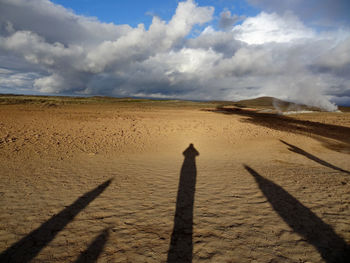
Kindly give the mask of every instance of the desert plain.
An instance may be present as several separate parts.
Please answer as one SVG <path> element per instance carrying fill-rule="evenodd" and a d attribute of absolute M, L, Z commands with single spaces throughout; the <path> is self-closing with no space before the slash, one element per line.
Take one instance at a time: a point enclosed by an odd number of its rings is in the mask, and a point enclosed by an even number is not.
<path fill-rule="evenodd" d="M 53 101 L 42 99 L 38 101 L 1 103 L 0 111 L 0 262 L 9 262 L 349 262 L 350 248 L 350 112 L 316 112 L 284 116 L 255 106 L 238 108 L 214 102 L 155 101 L 126 99 L 122 100 Z"/>

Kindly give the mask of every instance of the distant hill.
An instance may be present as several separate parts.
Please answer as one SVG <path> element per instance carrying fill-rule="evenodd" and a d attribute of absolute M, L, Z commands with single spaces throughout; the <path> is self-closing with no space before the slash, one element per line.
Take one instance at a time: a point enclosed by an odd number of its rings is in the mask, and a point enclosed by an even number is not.
<path fill-rule="evenodd" d="M 285 101 L 272 97 L 264 96 L 266 97 L 261 97 L 253 99 L 244 100 L 238 101 L 233 103 L 234 106 L 242 108 L 248 108 L 246 107 L 254 108 L 275 109 L 281 111 L 287 111 L 306 110 L 310 110 L 319 111 L 320 109 L 315 107 L 311 107 L 306 105 L 298 104 L 291 102 Z"/>

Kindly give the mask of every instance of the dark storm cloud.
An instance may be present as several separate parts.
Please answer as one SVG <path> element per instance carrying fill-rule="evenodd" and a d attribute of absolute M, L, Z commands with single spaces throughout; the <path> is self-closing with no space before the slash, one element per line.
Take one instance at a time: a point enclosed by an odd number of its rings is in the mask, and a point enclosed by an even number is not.
<path fill-rule="evenodd" d="M 239 16 L 235 14 L 232 15 L 230 11 L 228 10 L 226 10 L 220 13 L 220 18 L 218 23 L 219 27 L 220 28 L 224 30 L 228 30 L 232 29 L 233 25 L 240 21 L 241 21 L 246 17 L 244 16 Z"/>
<path fill-rule="evenodd" d="M 307 21 L 323 26 L 329 26 L 350 25 L 350 1 L 346 0 L 282 0 L 246 0 L 251 4 L 264 10 L 271 12 L 276 12 L 282 14 L 287 11 L 292 11 L 301 18 Z"/>

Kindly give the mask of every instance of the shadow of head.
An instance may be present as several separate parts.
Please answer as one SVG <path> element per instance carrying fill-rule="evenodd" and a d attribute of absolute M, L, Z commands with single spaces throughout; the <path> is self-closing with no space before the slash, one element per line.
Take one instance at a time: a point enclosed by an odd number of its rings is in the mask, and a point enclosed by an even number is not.
<path fill-rule="evenodd" d="M 183 153 L 183 154 L 185 157 L 186 158 L 190 158 L 192 159 L 199 155 L 199 152 L 197 151 L 192 143 L 191 142 L 189 146 L 188 146 Z"/>

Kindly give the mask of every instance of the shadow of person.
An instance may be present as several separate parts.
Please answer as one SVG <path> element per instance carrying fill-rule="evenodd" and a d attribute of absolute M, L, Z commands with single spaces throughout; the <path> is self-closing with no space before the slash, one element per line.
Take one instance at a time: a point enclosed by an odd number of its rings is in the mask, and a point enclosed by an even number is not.
<path fill-rule="evenodd" d="M 173 231 L 171 236 L 170 249 L 169 247 L 167 262 L 192 262 L 193 242 L 192 243 L 193 221 L 193 213 L 196 178 L 197 173 L 195 159 L 200 154 L 191 143 L 188 148 L 183 153 L 185 158 L 181 169 L 177 197 Z"/>
<path fill-rule="evenodd" d="M 102 252 L 105 245 L 108 240 L 109 234 L 109 228 L 105 228 L 92 242 L 86 250 L 81 253 L 79 257 L 75 262 L 76 263 L 92 263 L 97 262 L 97 261 L 99 257 Z"/>
<path fill-rule="evenodd" d="M 23 263 L 31 261 L 39 252 L 53 240 L 56 235 L 84 209 L 104 191 L 109 186 L 113 179 L 109 179 L 95 188 L 80 197 L 73 203 L 57 214 L 53 216 L 39 227 L 0 254 L 0 262 L 16 262 Z"/>
<path fill-rule="evenodd" d="M 350 174 L 350 172 L 346 170 L 344 170 L 325 161 L 305 151 L 300 148 L 297 147 L 282 140 L 280 140 L 282 143 L 290 147 L 287 149 L 298 154 L 303 155 L 307 158 L 320 164 L 324 166 L 344 173 Z"/>
<path fill-rule="evenodd" d="M 279 215 L 294 231 L 304 238 L 307 242 L 315 247 L 325 261 L 329 263 L 332 262 L 349 262 L 350 254 L 350 247 L 343 238 L 337 235 L 331 226 L 326 223 L 308 208 L 299 201 L 280 186 L 265 178 L 248 166 L 244 165 L 245 169 L 253 176 L 259 187 L 273 208 Z"/>

